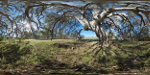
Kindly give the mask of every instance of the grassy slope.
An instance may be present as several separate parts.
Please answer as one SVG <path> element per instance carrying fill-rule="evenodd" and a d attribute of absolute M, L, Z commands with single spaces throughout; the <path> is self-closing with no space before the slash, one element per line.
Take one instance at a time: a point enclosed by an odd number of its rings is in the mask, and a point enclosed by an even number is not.
<path fill-rule="evenodd" d="M 80 72 L 93 72 L 102 71 L 102 73 L 107 73 L 107 71 L 111 72 L 119 70 L 122 71 L 134 69 L 141 70 L 145 72 L 149 72 L 150 70 L 148 69 L 150 65 L 150 57 L 149 59 L 150 53 L 150 42 L 148 41 L 141 42 L 143 41 L 135 42 L 119 42 L 118 44 L 100 51 L 99 54 L 100 55 L 95 56 L 94 53 L 97 50 L 95 45 L 93 46 L 91 46 L 97 42 L 90 41 L 92 42 L 88 42 L 84 41 L 79 42 L 72 40 L 61 39 L 57 40 L 52 40 L 54 41 L 48 40 L 25 40 L 25 42 L 29 41 L 29 43 L 32 47 L 31 51 L 30 53 L 20 57 L 22 58 L 16 62 L 15 65 L 13 63 L 13 67 L 15 67 L 15 69 L 25 70 L 27 69 L 30 71 L 34 71 L 42 73 L 41 71 L 44 71 L 40 68 L 45 68 L 44 73 L 54 73 L 58 72 L 77 73 L 77 69 Z M 51 68 L 56 68 L 59 70 L 54 70 Z M 59 68 L 65 68 L 60 70 L 59 69 Z M 144 70 L 143 68 L 144 66 Z"/>

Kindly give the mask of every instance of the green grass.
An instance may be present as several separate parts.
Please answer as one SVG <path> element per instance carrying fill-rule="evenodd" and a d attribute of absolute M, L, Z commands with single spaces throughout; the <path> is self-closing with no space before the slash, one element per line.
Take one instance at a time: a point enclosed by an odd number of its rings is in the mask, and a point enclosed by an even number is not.
<path fill-rule="evenodd" d="M 83 58 L 82 56 L 82 61 L 83 63 L 87 63 L 91 61 L 92 59 L 92 58 L 88 56 L 84 56 Z"/>
<path fill-rule="evenodd" d="M 59 39 L 47 40 L 38 40 L 32 39 L 28 39 L 23 41 L 29 41 L 31 45 L 34 45 L 38 43 L 42 43 L 53 44 L 59 42 L 73 42 L 75 40 L 65 39 Z"/>
<path fill-rule="evenodd" d="M 85 37 L 82 39 L 96 39 L 97 40 L 99 38 L 95 37 Z"/>
<path fill-rule="evenodd" d="M 21 66 L 26 66 L 29 68 L 35 67 L 40 65 L 44 66 L 45 65 L 50 66 L 51 64 L 55 65 L 60 64 L 66 64 L 71 67 L 75 67 L 73 66 L 78 65 L 84 64 L 89 66 L 94 67 L 96 66 L 96 69 L 98 69 L 102 67 L 106 69 L 105 70 L 109 69 L 109 71 L 116 70 L 127 70 L 128 68 L 133 69 L 139 69 L 144 66 L 144 67 L 150 67 L 150 41 L 126 41 L 122 42 L 118 41 L 116 45 L 108 48 L 104 48 L 104 50 L 100 50 L 99 54 L 96 57 L 91 55 L 98 49 L 95 50 L 91 53 L 87 53 L 87 52 L 92 50 L 93 47 L 89 48 L 93 43 L 93 40 L 92 42 L 82 41 L 81 42 L 73 40 L 63 39 L 54 39 L 53 41 L 49 40 L 39 40 L 29 39 L 27 40 L 22 40 L 22 43 L 14 43 L 15 41 L 19 41 L 17 40 L 13 41 L 12 45 L 13 44 L 19 45 L 19 48 L 16 49 L 17 52 L 25 54 L 21 55 L 18 60 L 16 60 L 13 64 L 9 63 L 9 65 L 13 65 L 14 69 L 16 69 L 16 68 L 21 70 Z M 54 44 L 58 43 L 57 44 L 61 43 L 63 45 L 68 45 L 68 47 L 66 48 L 62 46 L 63 47 L 58 48 L 58 46 Z M 28 50 L 28 46 L 30 50 L 30 52 L 29 53 L 25 53 L 22 51 L 20 52 L 18 51 L 21 50 Z M 139 63 L 135 64 L 133 63 L 136 58 L 138 62 Z M 0 65 L 5 65 L 8 69 L 8 64 L 3 63 Z M 4 46 L 4 44 L 0 44 L 0 48 L 2 46 Z M 117 66 L 118 67 L 114 69 L 113 66 Z M 3 59 L 3 61 L 7 61 L 7 59 Z M 73 46 L 76 49 L 72 49 Z M 147 72 L 148 69 L 147 68 L 145 72 Z M 7 49 L 7 45 L 5 48 Z M 7 42 L 9 41 L 4 41 Z M 27 49 L 26 47 L 27 45 Z"/>

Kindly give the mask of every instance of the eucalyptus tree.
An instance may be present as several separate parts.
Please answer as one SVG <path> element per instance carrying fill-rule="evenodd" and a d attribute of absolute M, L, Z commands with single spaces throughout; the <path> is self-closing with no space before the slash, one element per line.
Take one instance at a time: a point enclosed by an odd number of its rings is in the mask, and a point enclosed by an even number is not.
<path fill-rule="evenodd" d="M 32 18 L 29 16 L 31 13 L 31 9 L 35 8 L 35 7 L 56 9 L 59 11 L 55 13 L 61 13 L 59 14 L 63 16 L 62 17 L 58 19 L 57 18 L 51 30 L 53 31 L 55 27 L 58 22 L 66 21 L 65 18 L 68 17 L 72 17 L 79 21 L 81 24 L 84 30 L 90 30 L 95 32 L 97 36 L 100 40 L 101 44 L 104 45 L 108 46 L 109 44 L 110 38 L 108 37 L 108 33 L 111 32 L 115 32 L 117 37 L 124 39 L 130 38 L 132 35 L 132 34 L 136 33 L 135 30 L 141 31 L 143 27 L 147 26 L 148 27 L 150 19 L 149 16 L 150 9 L 149 11 L 150 2 L 148 1 L 126 1 L 116 1 L 114 2 L 110 0 L 102 1 L 102 3 L 96 2 L 98 1 L 93 2 L 89 0 L 87 1 L 80 0 L 80 3 L 70 2 L 72 3 L 67 2 L 57 1 L 49 2 L 51 1 L 43 1 L 43 2 L 28 6 L 26 9 L 25 13 L 28 19 L 30 19 L 32 22 Z M 134 26 L 135 21 L 139 21 L 135 24 Z M 133 19 L 136 18 L 136 20 Z M 137 28 L 140 27 L 140 29 Z M 57 26 L 56 28 L 58 28 Z M 69 14 L 71 15 L 68 15 Z M 132 16 L 134 17 L 131 17 Z"/>
<path fill-rule="evenodd" d="M 69 0 L 65 0 L 61 1 L 57 0 L 37 0 L 39 1 L 33 0 L 31 1 L 27 0 L 12 2 L 14 1 L 1 1 L 1 5 L 3 10 L 0 11 L 1 16 L 5 17 L 5 19 L 7 19 L 9 24 L 12 29 L 10 31 L 17 26 L 13 21 L 14 18 L 9 18 L 14 16 L 7 15 L 10 13 L 4 13 L 4 11 L 9 11 L 11 14 L 10 10 L 5 10 L 5 7 L 7 7 L 6 9 L 13 7 L 17 10 L 20 11 L 17 6 L 13 5 L 17 2 L 18 6 L 21 5 L 23 10 L 21 15 L 23 20 L 26 20 L 30 25 L 30 27 L 32 31 L 37 30 L 41 30 L 41 28 L 45 23 L 44 24 L 44 19 L 45 17 L 50 18 L 54 18 L 51 23 L 52 23 L 50 27 L 51 28 L 48 28 L 51 33 L 53 39 L 53 35 L 57 33 L 59 29 L 63 29 L 66 33 L 74 33 L 83 29 L 86 30 L 90 30 L 96 33 L 97 37 L 100 39 L 99 42 L 101 48 L 104 46 L 108 47 L 111 43 L 111 39 L 112 39 L 109 34 L 110 33 L 114 33 L 116 38 L 123 39 L 128 39 L 133 37 L 133 35 L 143 34 L 142 32 L 146 30 L 147 34 L 149 32 L 150 12 L 150 2 L 145 0 L 146 1 L 141 1 L 135 0 L 131 1 L 123 0 L 116 0 L 118 1 L 110 0 L 75 0 L 77 1 Z M 51 16 L 47 15 L 47 13 L 49 14 L 56 13 L 55 17 Z M 3 4 L 7 4 L 7 6 L 2 5 Z M 56 16 L 60 15 L 57 18 Z"/>

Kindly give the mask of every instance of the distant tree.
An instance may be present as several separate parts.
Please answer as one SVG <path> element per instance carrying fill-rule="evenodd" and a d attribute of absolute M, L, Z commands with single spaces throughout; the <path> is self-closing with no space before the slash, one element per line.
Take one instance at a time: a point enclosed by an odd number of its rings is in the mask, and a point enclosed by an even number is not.
<path fill-rule="evenodd" d="M 25 31 L 24 34 L 24 39 L 30 39 L 32 35 L 32 33 Z"/>

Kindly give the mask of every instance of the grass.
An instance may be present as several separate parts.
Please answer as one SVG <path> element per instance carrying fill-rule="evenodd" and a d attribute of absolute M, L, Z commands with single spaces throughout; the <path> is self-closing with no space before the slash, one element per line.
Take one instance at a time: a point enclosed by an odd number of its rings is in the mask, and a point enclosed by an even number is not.
<path fill-rule="evenodd" d="M 31 45 L 34 45 L 38 43 L 43 43 L 52 44 L 58 42 L 73 42 L 75 40 L 67 39 L 59 39 L 47 40 L 39 40 L 31 39 L 27 39 L 23 41 L 29 41 Z"/>
<path fill-rule="evenodd" d="M 135 69 L 140 70 L 144 67 L 145 69 L 146 70 L 142 69 L 143 72 L 149 72 L 150 62 L 150 41 L 126 41 L 122 42 L 118 41 L 117 44 L 109 48 L 105 48 L 104 50 L 101 50 L 97 56 L 93 56 L 96 50 L 92 51 L 95 47 L 96 46 L 91 47 L 92 44 L 97 43 L 94 41 L 77 41 L 69 39 L 54 39 L 53 41 L 49 40 L 39 40 L 30 39 L 26 40 L 22 40 L 24 41 L 21 43 L 17 43 L 15 44 L 19 44 L 21 50 L 26 46 L 30 47 L 29 49 L 30 52 L 20 56 L 18 60 L 17 60 L 12 64 L 2 64 L 0 65 L 4 65 L 8 68 L 5 69 L 7 69 L 10 67 L 7 65 L 12 65 L 14 70 L 17 69 L 18 69 L 22 70 L 22 66 L 24 69 L 25 67 L 26 66 L 28 70 L 34 71 L 34 69 L 38 67 L 48 69 L 45 71 L 50 70 L 51 72 L 51 68 L 56 68 L 61 67 L 59 68 L 65 67 L 66 69 L 75 67 L 79 65 L 81 69 L 77 68 L 80 70 L 79 71 L 88 70 L 92 68 L 103 71 L 105 70 L 111 72 L 115 70 L 116 71 L 123 71 Z M 74 70 L 70 70 L 74 73 L 76 72 Z M 1 44 L 0 43 L 0 47 L 5 45 Z M 4 59 L 0 61 L 6 61 L 6 59 Z M 84 64 L 83 68 L 81 65 L 83 65 Z M 88 53 L 88 52 L 92 52 L 91 53 Z M 134 61 L 136 60 L 137 62 Z M 26 44 L 27 42 L 27 46 Z"/>
<path fill-rule="evenodd" d="M 88 56 L 84 56 L 83 58 L 82 56 L 82 61 L 83 63 L 87 63 L 91 61 L 92 59 L 92 58 Z"/>
<path fill-rule="evenodd" d="M 82 39 L 99 39 L 96 37 L 85 37 Z"/>

